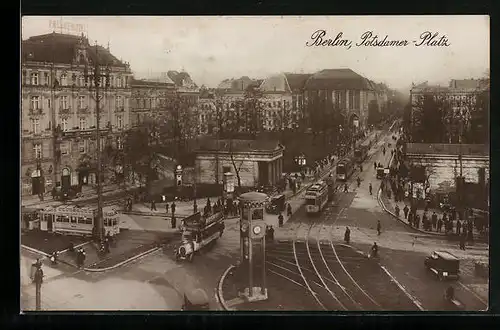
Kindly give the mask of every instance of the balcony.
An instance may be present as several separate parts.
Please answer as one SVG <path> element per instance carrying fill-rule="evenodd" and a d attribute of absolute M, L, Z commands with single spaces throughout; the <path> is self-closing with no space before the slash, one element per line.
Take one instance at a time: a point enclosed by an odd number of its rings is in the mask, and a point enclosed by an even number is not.
<path fill-rule="evenodd" d="M 116 112 L 124 112 L 124 106 L 122 105 L 120 106 L 116 106 L 115 111 Z"/>
<path fill-rule="evenodd" d="M 78 107 L 77 113 L 80 114 L 90 114 L 90 110 L 88 106 L 84 106 L 86 107 Z"/>
<path fill-rule="evenodd" d="M 39 108 L 30 108 L 28 113 L 30 117 L 31 116 L 39 116 L 44 114 L 43 109 Z"/>
<path fill-rule="evenodd" d="M 70 107 L 63 109 L 64 108 L 59 109 L 59 114 L 62 115 L 68 115 L 72 114 L 71 109 L 71 107 Z"/>

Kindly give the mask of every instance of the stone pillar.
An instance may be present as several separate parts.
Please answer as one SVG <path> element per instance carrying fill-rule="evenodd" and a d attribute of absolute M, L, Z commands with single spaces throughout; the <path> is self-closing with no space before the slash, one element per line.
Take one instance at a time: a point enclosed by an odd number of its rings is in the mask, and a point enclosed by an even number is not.
<path fill-rule="evenodd" d="M 272 184 L 272 162 L 269 162 L 267 163 L 268 167 L 268 179 L 267 183 L 270 184 Z"/>

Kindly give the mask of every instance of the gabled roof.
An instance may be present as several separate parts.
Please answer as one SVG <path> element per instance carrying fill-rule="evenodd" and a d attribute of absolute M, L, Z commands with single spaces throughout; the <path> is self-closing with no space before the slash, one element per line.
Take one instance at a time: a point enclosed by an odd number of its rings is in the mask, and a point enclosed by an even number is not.
<path fill-rule="evenodd" d="M 248 140 L 232 139 L 234 140 L 216 140 L 209 138 L 199 140 L 198 145 L 197 152 L 217 151 L 228 152 L 230 151 L 235 152 L 265 152 L 274 151 L 284 148 L 277 140 L 266 139 Z"/>
<path fill-rule="evenodd" d="M 305 90 L 374 90 L 373 84 L 367 79 L 350 69 L 325 69 L 314 74 L 308 79 L 305 85 Z"/>

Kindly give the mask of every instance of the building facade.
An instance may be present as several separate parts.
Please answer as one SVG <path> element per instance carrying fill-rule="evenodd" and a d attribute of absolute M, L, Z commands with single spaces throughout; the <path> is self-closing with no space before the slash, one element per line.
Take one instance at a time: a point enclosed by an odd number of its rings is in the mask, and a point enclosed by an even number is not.
<path fill-rule="evenodd" d="M 481 133 L 488 129 L 489 123 L 489 81 L 484 79 L 467 79 L 465 80 L 451 80 L 449 86 L 430 85 L 426 82 L 413 86 L 410 92 L 411 111 L 410 116 L 410 136 L 411 142 L 420 143 L 424 142 L 433 143 L 488 143 L 488 137 Z M 425 129 L 430 127 L 435 133 L 431 134 Z"/>
<path fill-rule="evenodd" d="M 171 79 L 167 77 L 163 79 L 141 79 L 143 80 L 133 79 L 131 85 L 131 100 L 130 104 L 131 118 L 131 125 L 134 127 L 143 123 L 149 119 L 158 118 L 165 118 L 165 120 L 169 117 L 168 113 L 169 105 L 176 96 L 176 92 L 175 85 Z"/>
<path fill-rule="evenodd" d="M 33 37 L 22 41 L 21 78 L 21 183 L 23 195 L 44 193 L 56 186 L 68 187 L 79 184 L 90 184 L 96 181 L 96 117 L 95 84 L 91 76 L 98 62 L 101 70 L 100 84 L 101 90 L 100 105 L 101 147 L 112 146 L 120 149 L 122 132 L 130 127 L 129 101 L 131 94 L 131 83 L 132 75 L 129 64 L 119 60 L 105 47 L 90 45 L 87 37 L 53 33 Z"/>
<path fill-rule="evenodd" d="M 235 185 L 238 186 L 238 175 L 240 179 L 242 187 L 256 187 L 260 185 L 274 185 L 278 183 L 281 177 L 283 170 L 283 160 L 282 160 L 284 148 L 277 141 L 265 140 L 218 140 L 208 139 L 200 143 L 196 151 L 195 166 L 194 170 L 196 183 L 201 184 L 211 184 L 222 183 L 224 173 L 230 172 L 234 175 Z"/>

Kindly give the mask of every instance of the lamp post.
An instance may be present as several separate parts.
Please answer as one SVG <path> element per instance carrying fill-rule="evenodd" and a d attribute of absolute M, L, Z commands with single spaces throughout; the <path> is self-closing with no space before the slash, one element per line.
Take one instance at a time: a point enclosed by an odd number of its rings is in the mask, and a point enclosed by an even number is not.
<path fill-rule="evenodd" d="M 93 230 L 95 238 L 102 242 L 104 228 L 103 224 L 102 201 L 101 173 L 102 169 L 101 158 L 101 142 L 100 119 L 100 102 L 102 97 L 101 92 L 101 87 L 106 91 L 109 84 L 109 77 L 110 71 L 109 66 L 107 66 L 104 73 L 101 73 L 101 67 L 99 60 L 97 42 L 95 44 L 95 57 L 96 59 L 93 63 L 93 70 L 89 73 L 87 66 L 86 64 L 84 72 L 85 84 L 90 80 L 96 88 L 92 89 L 92 83 L 90 83 L 89 88 L 96 103 L 96 128 L 97 150 L 97 216 L 94 222 L 94 226 Z M 106 80 L 104 86 L 100 85 L 104 78 Z"/>

